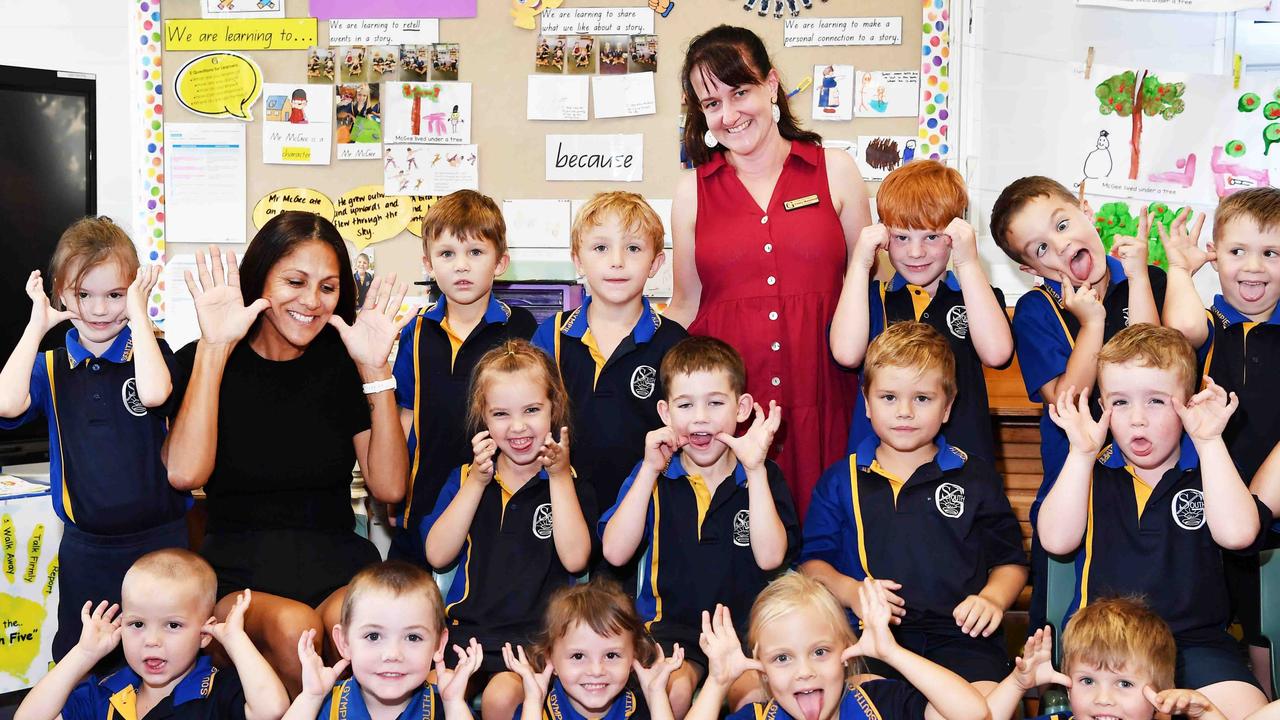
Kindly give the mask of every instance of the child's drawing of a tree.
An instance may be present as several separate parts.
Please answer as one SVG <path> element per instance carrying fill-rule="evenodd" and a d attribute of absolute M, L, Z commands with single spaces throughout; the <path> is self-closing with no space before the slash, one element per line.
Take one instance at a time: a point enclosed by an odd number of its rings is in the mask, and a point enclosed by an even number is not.
<path fill-rule="evenodd" d="M 1140 77 L 1133 71 L 1127 71 L 1110 77 L 1096 86 L 1095 94 L 1099 102 L 1099 111 L 1103 116 L 1115 113 L 1121 117 L 1131 117 L 1130 157 L 1129 180 L 1137 180 L 1139 171 L 1143 115 L 1150 117 L 1158 116 L 1166 120 L 1171 120 L 1185 109 L 1184 94 L 1185 84 L 1181 82 L 1163 83 L 1156 77 L 1143 70 Z"/>

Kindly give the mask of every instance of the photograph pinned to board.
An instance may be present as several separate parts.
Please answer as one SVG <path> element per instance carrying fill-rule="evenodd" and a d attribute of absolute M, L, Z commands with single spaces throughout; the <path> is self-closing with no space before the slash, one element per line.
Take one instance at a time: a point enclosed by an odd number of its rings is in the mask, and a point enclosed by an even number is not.
<path fill-rule="evenodd" d="M 272 83 L 264 85 L 262 162 L 269 164 L 329 165 L 334 113 L 332 105 L 333 97 L 325 87 Z"/>
<path fill-rule="evenodd" d="M 391 143 L 454 144 L 461 145 L 469 144 L 471 139 L 472 87 L 470 83 L 454 82 L 436 82 L 420 83 L 398 82 L 385 84 L 386 96 L 383 100 L 386 123 L 386 141 Z"/>
<path fill-rule="evenodd" d="M 317 83 L 332 84 L 335 79 L 336 68 L 335 53 L 332 48 L 312 46 L 308 48 L 307 61 L 307 77 L 309 83 Z"/>
<path fill-rule="evenodd" d="M 596 66 L 596 40 L 592 35 L 568 36 L 568 55 L 566 65 L 570 74 L 594 74 Z"/>
<path fill-rule="evenodd" d="M 526 120 L 583 121 L 588 120 L 589 81 L 593 79 L 586 76 L 559 76 L 532 74 L 528 77 Z"/>
<path fill-rule="evenodd" d="M 877 181 L 882 180 L 893 170 L 916 159 L 917 138 L 913 136 L 872 136 L 859 136 L 857 143 L 859 165 L 865 180 Z"/>
<path fill-rule="evenodd" d="M 456 43 L 440 43 L 432 45 L 431 80 L 455 81 L 459 78 L 460 56 L 460 45 Z"/>
<path fill-rule="evenodd" d="M 242 19 L 285 18 L 283 0 L 201 0 L 201 18 L 229 18 Z"/>
<path fill-rule="evenodd" d="M 430 76 L 430 57 L 433 45 L 401 45 L 400 50 L 400 64 L 401 70 L 400 79 L 408 81 L 427 81 Z"/>
<path fill-rule="evenodd" d="M 389 195 L 404 196 L 445 195 L 463 189 L 478 190 L 478 153 L 476 145 L 445 146 L 441 145 L 388 144 L 384 164 L 384 194 Z"/>
<path fill-rule="evenodd" d="M 628 60 L 630 48 L 630 37 L 625 35 L 608 35 L 599 38 L 599 73 L 611 75 L 624 74 L 628 72 Z"/>
<path fill-rule="evenodd" d="M 386 80 L 398 80 L 398 74 L 400 50 L 399 46 L 386 45 L 369 47 L 369 61 L 370 81 L 379 82 Z"/>
<path fill-rule="evenodd" d="M 852 95 L 854 69 L 852 65 L 820 65 L 814 65 L 813 78 L 815 77 L 812 107 L 812 116 L 814 120 L 848 121 L 853 118 Z"/>
<path fill-rule="evenodd" d="M 856 75 L 854 117 L 916 117 L 919 112 L 919 88 L 920 78 L 919 71 L 858 71 Z"/>
<path fill-rule="evenodd" d="M 535 46 L 535 71 L 541 73 L 551 73 L 558 74 L 564 71 L 568 38 L 564 36 L 556 36 L 540 35 Z"/>
<path fill-rule="evenodd" d="M 339 69 L 339 81 L 343 83 L 353 83 L 365 81 L 369 78 L 367 48 L 361 45 L 352 45 L 338 47 Z"/>
<path fill-rule="evenodd" d="M 335 141 L 338 147 L 338 160 L 375 159 L 381 156 L 381 143 L 383 139 L 382 119 L 379 94 L 380 88 L 379 84 L 358 83 L 335 86 L 337 99 Z"/>
<path fill-rule="evenodd" d="M 629 42 L 629 61 L 628 68 L 629 72 L 655 72 L 657 68 L 658 48 L 658 35 L 632 35 Z"/>

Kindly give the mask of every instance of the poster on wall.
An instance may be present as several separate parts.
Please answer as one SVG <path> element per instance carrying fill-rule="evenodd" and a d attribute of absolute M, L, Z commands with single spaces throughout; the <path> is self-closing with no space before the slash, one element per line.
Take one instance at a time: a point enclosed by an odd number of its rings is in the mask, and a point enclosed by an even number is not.
<path fill-rule="evenodd" d="M 812 119 L 817 120 L 846 121 L 853 118 L 853 83 L 854 67 L 850 65 L 838 65 L 820 64 L 814 66 L 813 74 L 814 82 L 812 109 Z"/>
<path fill-rule="evenodd" d="M 262 161 L 267 164 L 328 165 L 330 161 L 330 149 L 334 114 L 332 106 L 333 98 L 327 88 L 303 84 L 278 84 L 269 83 L 264 86 Z"/>
<path fill-rule="evenodd" d="M 468 18 L 476 16 L 477 0 L 362 0 L 358 3 L 354 3 L 349 0 L 311 0 L 308 8 L 310 15 L 318 19 L 327 20 L 356 17 L 361 18 Z"/>
<path fill-rule="evenodd" d="M 1076 5 L 1108 7 L 1130 10 L 1196 12 L 1214 13 L 1233 12 L 1250 9 L 1265 8 L 1271 0 L 1077 0 Z"/>
<path fill-rule="evenodd" d="M 211 118 L 232 117 L 248 122 L 253 119 L 251 108 L 261 93 L 263 84 L 262 73 L 257 63 L 247 56 L 232 52 L 215 52 L 204 54 L 191 59 L 178 72 L 176 81 L 177 97 L 182 106 L 194 113 Z"/>
<path fill-rule="evenodd" d="M 387 144 L 384 161 L 384 194 L 420 196 L 429 195 L 445 195 L 463 189 L 478 190 L 478 153 L 476 145 L 447 146 L 443 145 Z"/>
<path fill-rule="evenodd" d="M 201 0 L 201 17 L 206 18 L 284 18 L 284 0 Z"/>
<path fill-rule="evenodd" d="M 471 98 L 471 84 L 463 82 L 395 82 L 384 84 L 386 95 L 383 102 L 383 109 L 386 122 L 386 142 L 391 143 L 408 143 L 465 145 L 471 142 L 472 109 Z"/>
<path fill-rule="evenodd" d="M 919 110 L 919 94 L 920 72 L 914 71 L 857 71 L 855 79 L 853 112 L 855 117 L 917 117 Z"/>
<path fill-rule="evenodd" d="M 0 694 L 30 687 L 47 673 L 51 660 L 51 645 L 57 626 L 57 602 L 58 551 L 63 526 L 52 510 L 48 489 L 37 494 L 15 496 L 0 501 L 0 535 L 3 539 L 4 565 L 0 585 Z"/>
<path fill-rule="evenodd" d="M 376 159 L 380 157 L 383 137 L 380 97 L 380 85 L 375 83 L 355 83 L 336 86 L 336 141 L 339 160 Z"/>

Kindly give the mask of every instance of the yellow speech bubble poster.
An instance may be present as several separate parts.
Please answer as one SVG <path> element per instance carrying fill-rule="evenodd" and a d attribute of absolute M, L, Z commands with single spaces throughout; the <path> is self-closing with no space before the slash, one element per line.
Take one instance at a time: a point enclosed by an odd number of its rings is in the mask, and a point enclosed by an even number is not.
<path fill-rule="evenodd" d="M 261 69 L 251 58 L 232 52 L 215 52 L 205 54 L 192 59 L 179 70 L 176 82 L 176 92 L 179 102 L 190 111 L 208 117 L 233 117 L 247 121 L 253 120 L 251 108 L 261 94 L 263 82 Z"/>
<path fill-rule="evenodd" d="M 382 184 L 360 186 L 345 193 L 336 200 L 333 222 L 343 238 L 351 242 L 361 249 L 367 246 L 393 237 L 405 229 L 413 213 L 412 198 L 405 196 L 384 196 Z"/>
<path fill-rule="evenodd" d="M 314 213 L 332 221 L 335 209 L 332 201 L 324 194 L 311 188 L 289 187 L 274 191 L 261 198 L 255 206 L 252 215 L 253 222 L 256 228 L 260 228 L 273 217 L 285 211 L 304 211 Z"/>
<path fill-rule="evenodd" d="M 414 235 L 420 238 L 422 235 L 422 222 L 429 209 L 439 200 L 440 196 L 415 196 L 413 199 L 413 210 L 408 227 L 409 231 Z"/>

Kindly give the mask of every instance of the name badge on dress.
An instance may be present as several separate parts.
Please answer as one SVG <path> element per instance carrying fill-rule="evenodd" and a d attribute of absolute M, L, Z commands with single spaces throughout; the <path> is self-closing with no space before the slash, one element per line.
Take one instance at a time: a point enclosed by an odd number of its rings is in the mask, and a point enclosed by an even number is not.
<path fill-rule="evenodd" d="M 784 201 L 784 209 L 788 211 L 819 204 L 820 200 L 818 194 L 812 194 L 807 196 Z"/>

